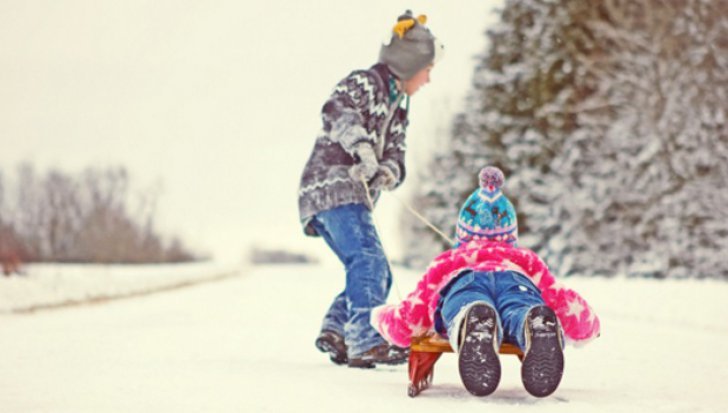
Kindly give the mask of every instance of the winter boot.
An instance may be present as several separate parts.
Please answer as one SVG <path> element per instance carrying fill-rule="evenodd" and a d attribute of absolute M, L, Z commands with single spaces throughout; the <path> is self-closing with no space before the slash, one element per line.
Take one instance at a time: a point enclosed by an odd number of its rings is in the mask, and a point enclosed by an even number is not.
<path fill-rule="evenodd" d="M 471 393 L 477 396 L 485 396 L 495 392 L 501 377 L 501 364 L 498 356 L 497 321 L 495 310 L 490 306 L 483 304 L 475 304 L 467 310 L 462 324 L 459 338 L 458 365 L 461 379 L 466 389 Z"/>
<path fill-rule="evenodd" d="M 524 330 L 526 342 L 526 348 L 521 370 L 522 381 L 526 390 L 532 395 L 538 397 L 544 397 L 549 395 L 557 389 L 562 377 L 564 366 L 563 348 L 559 322 L 553 310 L 546 306 L 538 306 L 531 309 L 527 315 Z"/>
<path fill-rule="evenodd" d="M 348 365 L 349 367 L 358 368 L 373 368 L 377 364 L 396 365 L 405 363 L 408 361 L 409 353 L 409 349 L 393 346 L 386 343 L 383 343 L 356 357 L 349 358 Z"/>
<path fill-rule="evenodd" d="M 347 348 L 345 344 L 344 338 L 339 334 L 333 331 L 323 330 L 315 341 L 316 348 L 325 353 L 329 353 L 332 362 L 338 365 L 346 364 L 348 361 L 347 352 Z"/>

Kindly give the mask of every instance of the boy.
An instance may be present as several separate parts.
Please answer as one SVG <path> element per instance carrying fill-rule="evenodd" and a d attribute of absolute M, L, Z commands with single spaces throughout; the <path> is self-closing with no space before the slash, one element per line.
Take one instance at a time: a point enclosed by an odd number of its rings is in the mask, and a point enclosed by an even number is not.
<path fill-rule="evenodd" d="M 430 72 L 443 48 L 425 25 L 425 16 L 414 17 L 410 10 L 398 18 L 389 42 L 381 47 L 379 62 L 367 70 L 354 71 L 339 83 L 322 109 L 323 128 L 303 172 L 299 192 L 300 218 L 307 236 L 321 236 L 345 266 L 346 282 L 344 291 L 336 297 L 325 316 L 315 347 L 329 354 L 333 363 L 368 369 L 378 363 L 395 364 L 406 362 L 407 350 L 389 345 L 369 324 L 371 309 L 385 302 L 391 283 L 391 273 L 377 233 L 372 222 L 370 199 L 376 200 L 382 190 L 391 190 L 399 186 L 405 178 L 405 132 L 408 122 L 409 98 L 428 82 Z"/>

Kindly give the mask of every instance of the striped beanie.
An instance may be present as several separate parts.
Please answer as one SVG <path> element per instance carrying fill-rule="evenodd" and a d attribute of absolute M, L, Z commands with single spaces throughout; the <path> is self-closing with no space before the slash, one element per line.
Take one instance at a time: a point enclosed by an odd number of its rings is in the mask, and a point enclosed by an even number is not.
<path fill-rule="evenodd" d="M 479 174 L 480 182 L 480 188 L 474 191 L 465 202 L 460 211 L 457 224 L 457 233 L 458 245 L 472 240 L 485 239 L 507 243 L 515 246 L 518 238 L 518 227 L 515 209 L 512 204 L 502 192 L 501 188 L 505 182 L 504 174 L 498 167 L 489 166 L 482 169 Z"/>

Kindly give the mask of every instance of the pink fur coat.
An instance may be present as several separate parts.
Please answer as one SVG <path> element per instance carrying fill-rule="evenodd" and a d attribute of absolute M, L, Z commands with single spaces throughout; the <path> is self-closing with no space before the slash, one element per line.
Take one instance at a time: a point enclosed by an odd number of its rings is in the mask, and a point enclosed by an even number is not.
<path fill-rule="evenodd" d="M 414 290 L 399 304 L 392 304 L 376 307 L 372 312 L 371 323 L 389 343 L 408 348 L 412 337 L 433 333 L 433 318 L 440 296 L 439 292 L 452 279 L 465 269 L 471 269 L 477 271 L 515 271 L 528 276 L 540 290 L 545 303 L 554 310 L 560 321 L 567 341 L 573 344 L 583 343 L 598 336 L 600 331 L 600 322 L 594 311 L 579 294 L 556 281 L 543 261 L 533 252 L 527 249 L 513 247 L 506 244 L 480 240 L 463 244 L 457 248 L 446 251 L 434 259 L 427 271 Z"/>

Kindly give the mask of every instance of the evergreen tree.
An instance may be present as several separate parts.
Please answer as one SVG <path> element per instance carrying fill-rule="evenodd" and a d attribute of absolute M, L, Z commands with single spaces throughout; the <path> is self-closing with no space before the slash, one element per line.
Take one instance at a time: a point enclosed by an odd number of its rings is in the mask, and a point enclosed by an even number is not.
<path fill-rule="evenodd" d="M 577 43 L 588 43 L 578 22 L 592 10 L 586 1 L 568 1 L 568 8 L 554 1 L 535 0 L 531 1 L 507 1 L 501 15 L 501 24 L 488 30 L 489 49 L 475 70 L 472 89 L 467 100 L 468 110 L 455 119 L 451 142 L 435 158 L 418 185 L 419 192 L 414 200 L 435 224 L 452 230 L 461 203 L 477 185 L 477 173 L 485 165 L 499 166 L 507 175 L 507 192 L 519 211 L 519 223 L 530 247 L 542 245 L 554 230 L 541 231 L 554 225 L 547 222 L 554 193 L 550 179 L 550 163 L 559 152 L 567 133 L 574 128 L 574 115 L 560 108 L 572 106 L 576 95 L 584 92 L 577 89 L 574 50 L 585 46 Z M 406 250 L 411 262 L 423 262 L 427 257 L 419 257 L 423 243 L 431 241 L 432 237 L 423 237 L 418 226 L 408 227 L 408 221 L 404 221 L 405 229 L 413 232 Z M 565 47 L 561 32 L 570 32 L 572 47 Z M 538 222 L 538 231 L 531 227 L 531 222 Z M 429 188 L 425 182 L 431 182 L 437 187 Z M 440 250 L 448 246 L 438 242 Z"/>
<path fill-rule="evenodd" d="M 677 1 L 645 0 L 633 2 L 611 0 L 600 2 L 600 19 L 589 23 L 602 53 L 584 56 L 580 61 L 599 88 L 581 103 L 581 107 L 608 108 L 606 117 L 583 112 L 578 116 L 579 131 L 569 138 L 555 169 L 563 171 L 564 193 L 557 201 L 553 211 L 564 218 L 564 224 L 555 238 L 557 247 L 551 250 L 565 272 L 623 273 L 661 277 L 728 277 L 728 264 L 721 256 L 728 246 L 728 191 L 724 190 L 728 177 L 728 136 L 725 119 L 727 103 L 728 2 L 695 0 Z"/>
<path fill-rule="evenodd" d="M 492 163 L 507 172 L 506 191 L 520 213 L 521 245 L 537 250 L 558 273 L 647 275 L 661 277 L 728 277 L 728 263 L 720 257 L 728 245 L 728 191 L 724 190 L 728 175 L 728 136 L 726 132 L 728 31 L 727 1 L 687 0 L 601 0 L 596 2 L 534 0 L 506 2 L 500 25 L 488 31 L 490 45 L 475 73 L 467 111 L 456 119 L 448 152 L 439 154 L 422 180 L 437 185 L 417 194 L 417 202 L 429 202 L 425 210 L 434 221 L 447 217 L 446 227 L 451 228 L 459 205 L 476 184 L 474 178 L 481 167 Z"/>

